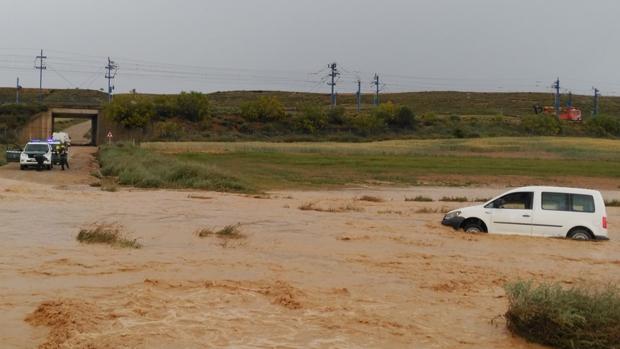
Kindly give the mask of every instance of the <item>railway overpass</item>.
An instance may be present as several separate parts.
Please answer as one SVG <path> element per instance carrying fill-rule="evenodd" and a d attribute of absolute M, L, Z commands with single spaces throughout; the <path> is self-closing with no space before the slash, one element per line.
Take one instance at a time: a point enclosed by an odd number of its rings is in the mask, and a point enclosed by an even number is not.
<path fill-rule="evenodd" d="M 37 114 L 29 121 L 21 131 L 19 137 L 19 141 L 24 144 L 31 139 L 45 139 L 50 138 L 55 129 L 55 124 L 57 119 L 82 119 L 91 121 L 91 133 L 92 135 L 90 144 L 82 144 L 85 145 L 99 145 L 105 137 L 102 128 L 102 115 L 101 110 L 97 109 L 69 108 L 50 108 L 48 111 Z"/>

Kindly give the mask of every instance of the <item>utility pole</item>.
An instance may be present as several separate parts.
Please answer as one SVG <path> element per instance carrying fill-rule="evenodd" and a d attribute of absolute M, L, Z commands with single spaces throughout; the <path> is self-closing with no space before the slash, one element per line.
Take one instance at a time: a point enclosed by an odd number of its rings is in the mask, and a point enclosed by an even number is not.
<path fill-rule="evenodd" d="M 19 79 L 20 81 L 19 77 L 17 77 L 16 90 L 16 104 L 19 104 L 20 102 L 20 91 L 22 87 L 20 86 Z"/>
<path fill-rule="evenodd" d="M 117 64 L 108 57 L 108 63 L 105 67 L 107 70 L 105 77 L 108 81 L 108 101 L 111 102 L 112 98 L 112 93 L 115 88 L 112 84 L 112 80 L 115 78 L 118 68 L 118 64 Z"/>
<path fill-rule="evenodd" d="M 572 91 L 570 91 L 568 95 L 567 107 L 570 108 L 573 106 L 573 98 Z"/>
<path fill-rule="evenodd" d="M 357 112 L 359 113 L 361 110 L 361 81 L 359 78 L 357 81 L 358 88 L 356 96 L 357 98 L 356 103 L 357 101 Z"/>
<path fill-rule="evenodd" d="M 593 88 L 594 92 L 594 102 L 593 115 L 595 116 L 599 114 L 599 105 L 600 93 L 599 89 L 595 88 Z"/>
<path fill-rule="evenodd" d="M 559 78 L 554 82 L 553 87 L 555 90 L 555 108 L 556 116 L 558 119 L 560 118 L 561 108 L 560 82 L 560 79 Z"/>
<path fill-rule="evenodd" d="M 380 78 L 378 74 L 375 74 L 374 78 L 373 79 L 372 86 L 376 87 L 376 91 L 374 101 L 374 105 L 377 106 L 378 106 L 380 101 L 379 97 L 380 89 Z"/>
<path fill-rule="evenodd" d="M 329 86 L 331 86 L 331 103 L 332 107 L 336 107 L 336 96 L 335 92 L 336 80 L 339 75 L 340 77 L 340 74 L 337 69 L 337 63 L 333 63 L 328 65 L 328 68 L 332 69 L 329 75 L 330 79 L 331 77 L 331 82 L 328 83 Z"/>
<path fill-rule="evenodd" d="M 43 51 L 41 48 L 40 55 L 36 57 L 35 61 L 39 59 L 39 66 L 35 65 L 35 69 L 38 69 L 40 72 L 40 88 L 39 86 L 40 97 L 41 101 L 43 99 L 42 84 L 43 70 L 46 70 L 47 68 L 44 64 L 44 59 L 47 59 L 47 56 L 44 56 Z"/>

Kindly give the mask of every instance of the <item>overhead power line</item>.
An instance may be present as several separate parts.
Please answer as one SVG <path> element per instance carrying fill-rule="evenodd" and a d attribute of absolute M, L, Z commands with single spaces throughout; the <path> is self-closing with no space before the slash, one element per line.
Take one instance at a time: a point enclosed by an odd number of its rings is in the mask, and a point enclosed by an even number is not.
<path fill-rule="evenodd" d="M 327 84 L 331 87 L 331 103 L 332 107 L 336 107 L 336 99 L 335 88 L 337 80 L 337 78 L 341 75 L 337 67 L 337 63 L 332 63 L 327 66 L 330 70 L 329 76 L 331 80 L 332 81 Z"/>
<path fill-rule="evenodd" d="M 110 102 L 112 99 L 112 93 L 115 88 L 111 81 L 115 78 L 119 68 L 118 64 L 113 61 L 108 56 L 107 65 L 106 64 L 105 68 L 107 71 L 105 75 L 105 77 L 108 81 L 108 101 Z"/>
<path fill-rule="evenodd" d="M 43 55 L 43 49 L 41 49 L 40 54 L 39 56 L 36 56 L 35 61 L 36 63 L 36 60 L 40 60 L 38 65 L 35 64 L 35 69 L 38 69 L 40 73 L 40 77 L 39 82 L 40 82 L 39 86 L 40 98 L 42 101 L 43 97 L 42 88 L 43 70 L 47 69 L 47 68 L 44 64 L 44 60 L 48 57 Z"/>

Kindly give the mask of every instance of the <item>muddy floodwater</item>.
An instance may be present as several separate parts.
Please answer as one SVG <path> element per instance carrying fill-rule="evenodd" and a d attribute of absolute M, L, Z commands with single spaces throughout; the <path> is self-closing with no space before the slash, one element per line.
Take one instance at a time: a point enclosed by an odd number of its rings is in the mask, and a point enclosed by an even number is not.
<path fill-rule="evenodd" d="M 406 202 L 404 198 L 422 195 L 437 199 L 444 196 L 490 197 L 502 193 L 506 188 L 363 188 L 332 191 L 275 192 L 260 196 L 188 191 L 151 191 L 123 189 L 108 193 L 91 186 L 92 148 L 83 148 L 71 154 L 75 166 L 68 172 L 19 172 L 14 164 L 0 169 L 0 348 L 275 348 L 540 348 L 508 334 L 502 316 L 508 305 L 502 285 L 517 278 L 561 282 L 566 285 L 619 283 L 620 279 L 620 209 L 608 208 L 611 242 L 585 243 L 543 238 L 464 234 L 441 226 L 442 211 L 469 204 L 433 202 Z M 123 226 L 128 238 L 136 239 L 144 246 L 138 250 L 79 244 L 75 238 L 81 228 L 99 223 L 114 223 Z M 237 223 L 243 239 L 199 238 L 194 232 L 203 228 L 219 229 Z M 364 194 L 379 197 L 381 202 L 359 201 Z M 620 198 L 620 191 L 604 191 L 606 198 Z M 314 210 L 298 209 L 309 204 Z"/>

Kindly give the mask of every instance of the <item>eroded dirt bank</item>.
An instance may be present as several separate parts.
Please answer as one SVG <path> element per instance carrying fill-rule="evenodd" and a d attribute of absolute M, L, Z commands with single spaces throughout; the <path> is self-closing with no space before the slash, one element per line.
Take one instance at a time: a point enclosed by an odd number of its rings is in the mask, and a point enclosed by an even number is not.
<path fill-rule="evenodd" d="M 506 311 L 503 283 L 519 278 L 556 281 L 572 284 L 583 282 L 607 283 L 620 281 L 619 209 L 610 207 L 611 243 L 588 243 L 521 237 L 465 235 L 440 226 L 441 213 L 417 213 L 422 209 L 456 208 L 463 204 L 405 202 L 403 198 L 421 195 L 435 197 L 463 195 L 474 198 L 502 193 L 502 188 L 463 188 L 362 189 L 321 192 L 276 192 L 265 198 L 200 192 L 170 191 L 138 191 L 102 192 L 83 183 L 73 184 L 39 180 L 49 172 L 28 172 L 29 182 L 0 177 L 0 295 L 0 343 L 7 348 L 196 348 L 213 347 L 406 348 L 539 348 L 509 335 L 500 316 Z M 117 222 L 144 245 L 141 250 L 79 245 L 75 239 L 80 227 L 97 222 Z M 215 237 L 199 238 L 193 232 L 204 227 L 220 228 L 237 222 L 246 238 L 226 243 Z M 356 201 L 362 194 L 381 197 L 385 202 Z M 299 206 L 308 203 L 330 212 L 302 211 Z M 609 198 L 620 198 L 619 192 L 605 192 Z"/>

